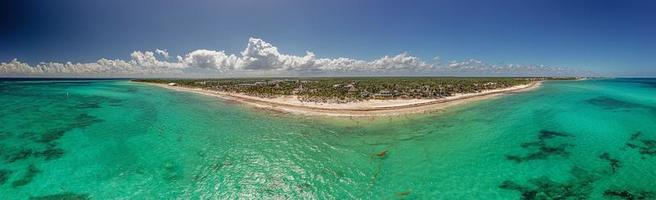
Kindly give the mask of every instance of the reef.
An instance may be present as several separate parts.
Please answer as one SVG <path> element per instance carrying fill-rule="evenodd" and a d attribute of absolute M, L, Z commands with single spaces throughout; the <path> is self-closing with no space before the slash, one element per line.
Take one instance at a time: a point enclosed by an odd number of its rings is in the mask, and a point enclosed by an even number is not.
<path fill-rule="evenodd" d="M 37 167 L 32 164 L 30 164 L 27 169 L 26 171 L 21 178 L 12 182 L 12 186 L 16 188 L 16 187 L 20 187 L 28 184 L 32 182 L 33 178 L 41 172 Z"/>
<path fill-rule="evenodd" d="M 105 105 L 112 106 L 120 106 L 123 100 L 109 97 L 97 96 L 75 96 L 76 100 L 80 103 L 78 103 L 72 106 L 69 106 L 73 109 L 93 109 L 102 108 L 104 104 Z"/>
<path fill-rule="evenodd" d="M 651 200 L 656 199 L 656 194 L 655 192 L 643 191 L 634 191 L 624 190 L 610 189 L 605 191 L 604 192 L 604 196 L 610 198 L 616 198 L 628 200 Z"/>
<path fill-rule="evenodd" d="M 558 138 L 573 137 L 572 135 L 566 133 L 546 130 L 541 130 L 538 135 L 538 140 L 524 143 L 520 144 L 522 148 L 529 150 L 529 153 L 524 155 L 506 155 L 506 159 L 511 160 L 517 162 L 523 162 L 532 160 L 545 159 L 551 157 L 558 156 L 566 158 L 569 157 L 570 153 L 567 149 L 575 145 L 565 142 L 560 144 L 551 144 L 554 139 Z"/>
<path fill-rule="evenodd" d="M 38 139 L 38 134 L 35 132 L 28 131 L 26 132 L 21 133 L 23 134 L 18 135 L 18 138 L 23 139 L 37 141 Z"/>
<path fill-rule="evenodd" d="M 60 158 L 63 156 L 64 152 L 62 149 L 54 147 L 50 147 L 45 150 L 41 152 L 38 152 L 37 155 L 42 157 L 46 160 L 51 160 Z"/>
<path fill-rule="evenodd" d="M 71 121 L 73 122 L 69 124 L 70 128 L 70 129 L 77 128 L 81 128 L 89 126 L 96 123 L 102 122 L 105 121 L 94 116 L 88 115 L 87 113 L 83 113 L 78 115 Z"/>
<path fill-rule="evenodd" d="M 91 199 L 88 194 L 77 194 L 69 192 L 64 192 L 66 193 L 62 193 L 50 195 L 40 196 L 31 197 L 28 199 L 33 200 L 86 200 Z"/>
<path fill-rule="evenodd" d="M 4 155 L 4 158 L 5 162 L 10 163 L 16 162 L 17 161 L 26 159 L 30 158 L 33 154 L 33 151 L 30 149 L 20 149 L 20 150 L 12 152 L 8 152 L 8 154 Z"/>
<path fill-rule="evenodd" d="M 597 158 L 608 162 L 610 174 L 607 170 L 600 170 L 588 171 L 578 167 L 573 167 L 571 171 L 572 178 L 564 182 L 556 182 L 545 176 L 529 180 L 525 185 L 511 180 L 506 180 L 499 185 L 500 189 L 517 191 L 521 194 L 520 199 L 528 200 L 539 199 L 588 199 L 592 192 L 594 183 L 602 178 L 610 176 L 618 171 L 622 166 L 621 161 L 607 152 L 603 152 Z M 621 189 L 606 189 L 603 194 L 604 198 L 615 199 L 640 200 L 652 200 L 656 199 L 656 192 L 652 191 L 644 191 Z M 643 132 L 636 132 L 630 136 L 629 140 L 625 145 L 632 149 L 639 149 L 642 155 L 651 155 L 655 149 L 656 141 L 644 138 Z M 538 141 L 523 143 L 521 147 L 528 148 L 536 148 L 541 149 L 548 146 L 547 141 L 555 138 L 564 137 L 570 137 L 571 135 L 565 133 L 542 130 L 538 137 Z M 516 159 L 520 161 L 535 157 L 544 157 L 542 150 L 523 157 L 517 156 Z"/>
<path fill-rule="evenodd" d="M 13 171 L 5 169 L 0 169 L 0 186 L 4 184 L 9 178 L 13 172 Z"/>
<path fill-rule="evenodd" d="M 541 140 L 544 140 L 553 138 L 558 137 L 567 137 L 571 136 L 570 134 L 558 132 L 546 130 L 541 130 L 539 133 L 539 137 L 537 137 Z"/>
<path fill-rule="evenodd" d="M 632 134 L 630 138 L 626 143 L 626 146 L 632 149 L 637 149 L 639 153 L 643 156 L 643 159 L 645 159 L 644 155 L 645 156 L 656 156 L 656 140 L 650 139 L 646 139 L 643 134 L 642 132 L 635 132 L 637 133 Z"/>
<path fill-rule="evenodd" d="M 539 199 L 543 200 L 550 199 L 588 199 L 593 190 L 593 183 L 600 178 L 594 175 L 594 174 L 582 169 L 574 167 L 571 171 L 573 178 L 563 183 L 560 183 L 552 180 L 545 176 L 538 178 L 529 180 L 527 184 L 522 185 L 513 181 L 507 180 L 503 182 L 499 185 L 499 188 L 507 190 L 512 190 L 520 192 L 522 200 L 530 200 Z"/>
<path fill-rule="evenodd" d="M 101 108 L 100 103 L 101 102 L 95 101 L 84 101 L 86 102 L 82 102 L 74 106 L 76 107 L 73 108 L 80 109 L 90 109 Z"/>
<path fill-rule="evenodd" d="M 0 131 L 0 140 L 3 140 L 8 138 L 12 136 L 13 135 L 9 132 L 6 132 Z"/>
<path fill-rule="evenodd" d="M 107 103 L 108 107 L 109 106 L 115 107 L 122 106 L 122 104 L 123 100 L 117 99 L 109 99 Z"/>
<path fill-rule="evenodd" d="M 0 152 L 3 158 L 6 163 L 11 163 L 16 162 L 21 160 L 25 160 L 34 157 L 41 157 L 45 160 L 50 160 L 57 159 L 63 156 L 65 150 L 58 148 L 54 145 L 48 143 L 43 151 L 39 151 L 32 149 L 28 149 L 28 148 L 9 151 L 3 148 L 3 152 Z"/>
<path fill-rule="evenodd" d="M 606 153 L 602 153 L 599 157 L 600 159 L 608 161 L 610 166 L 611 170 L 612 173 L 616 173 L 619 168 L 621 167 L 620 160 L 616 159 L 611 157 L 609 153 L 605 152 Z"/>
<path fill-rule="evenodd" d="M 65 152 L 63 149 L 58 147 L 57 141 L 66 135 L 66 133 L 74 129 L 86 127 L 96 123 L 102 122 L 103 120 L 85 113 L 69 115 L 68 118 L 75 116 L 70 120 L 66 120 L 67 123 L 59 123 L 61 126 L 51 128 L 40 134 L 32 131 L 23 132 L 22 134 L 14 136 L 17 139 L 23 141 L 28 141 L 36 144 L 34 145 L 27 145 L 31 148 L 18 147 L 14 147 L 15 149 L 10 148 L 0 145 L 0 155 L 6 163 L 12 163 L 17 161 L 24 160 L 34 157 L 39 157 L 45 160 L 54 160 L 62 157 Z"/>
<path fill-rule="evenodd" d="M 624 101 L 609 97 L 601 96 L 589 99 L 585 101 L 586 103 L 600 107 L 604 109 L 610 110 L 619 109 L 628 109 L 641 108 L 646 106 L 640 104 Z"/>
<path fill-rule="evenodd" d="M 135 87 L 131 87 L 127 89 L 126 92 L 129 93 L 135 93 L 139 91 L 139 89 Z"/>
<path fill-rule="evenodd" d="M 51 129 L 42 134 L 41 136 L 37 141 L 37 142 L 44 143 L 49 143 L 57 140 L 64 136 L 64 135 L 67 130 L 65 129 Z"/>
<path fill-rule="evenodd" d="M 656 88 L 656 81 L 652 80 L 654 79 L 646 78 L 633 78 L 629 80 L 623 79 L 618 79 L 612 80 L 618 82 L 634 83 L 638 83 L 646 87 L 652 88 Z"/>

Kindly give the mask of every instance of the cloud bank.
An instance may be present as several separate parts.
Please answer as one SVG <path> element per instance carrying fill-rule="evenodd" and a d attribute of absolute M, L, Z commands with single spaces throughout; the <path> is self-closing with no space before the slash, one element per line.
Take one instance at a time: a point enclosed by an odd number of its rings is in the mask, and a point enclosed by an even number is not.
<path fill-rule="evenodd" d="M 201 49 L 192 51 L 184 55 L 179 55 L 174 58 L 170 57 L 167 50 L 156 49 L 155 51 L 136 51 L 130 54 L 130 60 L 110 59 L 103 58 L 93 63 L 58 63 L 54 62 L 42 63 L 32 66 L 14 59 L 8 62 L 0 63 L 0 76 L 84 76 L 117 77 L 198 77 L 253 76 L 301 76 L 305 75 L 320 76 L 359 75 L 402 75 L 447 76 L 580 76 L 590 72 L 573 71 L 566 68 L 538 65 L 521 65 L 513 64 L 495 65 L 472 59 L 463 61 L 452 61 L 445 63 L 441 63 L 438 57 L 429 62 L 424 61 L 417 57 L 403 53 L 393 56 L 386 56 L 373 60 L 363 60 L 343 57 L 335 58 L 317 58 L 313 52 L 307 52 L 303 55 L 291 55 L 280 53 L 277 47 L 261 39 L 255 38 L 250 38 L 246 47 L 240 54 L 229 54 L 223 51 Z"/>

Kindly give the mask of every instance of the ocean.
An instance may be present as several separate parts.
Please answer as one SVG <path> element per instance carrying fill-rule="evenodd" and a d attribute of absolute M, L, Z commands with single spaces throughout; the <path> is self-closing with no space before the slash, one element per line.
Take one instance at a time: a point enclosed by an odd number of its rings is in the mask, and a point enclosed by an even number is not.
<path fill-rule="evenodd" d="M 336 120 L 296 116 L 261 110 L 207 96 L 170 90 L 124 80 L 0 79 L 0 199 L 7 199 L 344 199 L 629 199 L 656 199 L 656 79 L 606 79 L 579 81 L 547 81 L 539 89 L 472 103 L 429 114 L 379 119 L 365 119 L 352 122 L 348 119 Z"/>

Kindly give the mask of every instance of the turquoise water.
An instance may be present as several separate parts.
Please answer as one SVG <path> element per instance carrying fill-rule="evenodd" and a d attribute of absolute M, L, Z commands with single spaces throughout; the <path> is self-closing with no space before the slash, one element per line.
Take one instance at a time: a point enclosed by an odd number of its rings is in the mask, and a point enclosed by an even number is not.
<path fill-rule="evenodd" d="M 550 81 L 537 90 L 470 104 L 432 115 L 347 123 L 291 116 L 270 112 L 255 112 L 254 109 L 204 96 L 167 90 L 125 81 L 1 81 L 0 89 L 0 199 L 51 198 L 116 199 L 433 199 L 620 199 L 624 197 L 656 199 L 656 79 L 610 79 L 586 81 Z"/>

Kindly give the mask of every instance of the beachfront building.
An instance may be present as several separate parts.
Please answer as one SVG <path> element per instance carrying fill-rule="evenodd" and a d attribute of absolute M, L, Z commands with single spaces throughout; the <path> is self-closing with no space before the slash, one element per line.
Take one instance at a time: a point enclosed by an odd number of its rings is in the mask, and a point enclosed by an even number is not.
<path fill-rule="evenodd" d="M 376 98 L 389 98 L 393 96 L 391 92 L 388 90 L 382 89 L 384 90 L 381 90 L 377 93 L 373 95 Z"/>
<path fill-rule="evenodd" d="M 302 84 L 297 88 L 293 89 L 292 94 L 296 95 L 297 94 L 304 92 L 305 92 L 305 90 Z"/>
<path fill-rule="evenodd" d="M 348 85 L 349 90 L 348 88 L 347 92 L 350 94 L 355 94 L 359 92 L 359 91 L 356 87 L 352 85 Z"/>
<path fill-rule="evenodd" d="M 360 93 L 360 97 L 361 97 L 365 98 L 370 96 L 370 93 L 367 91 L 365 90 Z"/>

